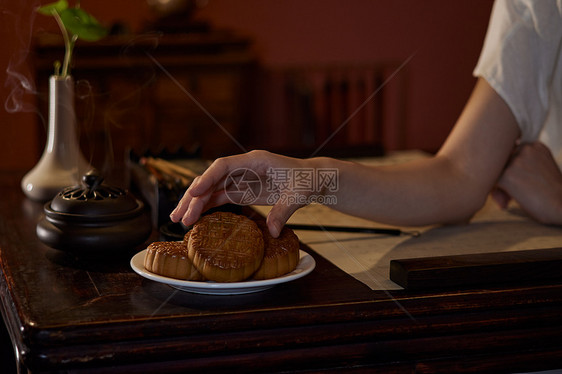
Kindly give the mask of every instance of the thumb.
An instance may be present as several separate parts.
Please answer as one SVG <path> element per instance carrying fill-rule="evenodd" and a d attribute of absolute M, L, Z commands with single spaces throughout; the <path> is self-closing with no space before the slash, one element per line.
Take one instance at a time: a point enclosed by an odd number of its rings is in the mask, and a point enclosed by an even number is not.
<path fill-rule="evenodd" d="M 294 212 L 302 206 L 294 204 L 291 205 L 277 202 L 272 208 L 269 213 L 267 217 L 267 225 L 271 234 L 274 238 L 278 237 L 283 227 L 287 221 Z"/>

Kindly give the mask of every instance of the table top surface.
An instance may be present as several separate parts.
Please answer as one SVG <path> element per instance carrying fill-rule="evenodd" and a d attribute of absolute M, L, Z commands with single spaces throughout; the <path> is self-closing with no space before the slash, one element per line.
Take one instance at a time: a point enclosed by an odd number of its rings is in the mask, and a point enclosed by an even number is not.
<path fill-rule="evenodd" d="M 79 258 L 43 245 L 35 235 L 35 227 L 42 214 L 43 205 L 25 199 L 19 187 L 20 173 L 0 175 L 0 293 L 4 318 L 24 364 L 33 369 L 100 367 L 104 365 L 131 365 L 160 361 L 190 360 L 191 368 L 230 365 L 245 357 L 254 361 L 268 352 L 269 359 L 262 362 L 264 368 L 274 365 L 291 368 L 286 359 L 301 369 L 323 360 L 325 366 L 337 366 L 397 359 L 385 353 L 397 340 L 420 338 L 395 352 L 430 357 L 426 340 L 431 336 L 448 336 L 440 344 L 435 341 L 431 349 L 443 351 L 445 356 L 455 357 L 449 350 L 459 353 L 463 348 L 449 342 L 458 340 L 458 334 L 481 334 L 486 328 L 503 335 L 514 326 L 518 329 L 535 328 L 552 344 L 553 336 L 561 336 L 562 286 L 559 282 L 540 282 L 491 286 L 484 288 L 464 288 L 417 292 L 404 290 L 374 291 L 335 266 L 305 245 L 301 248 L 313 256 L 317 264 L 313 272 L 300 279 L 252 294 L 229 296 L 200 295 L 181 291 L 140 277 L 129 266 L 130 258 L 146 245 L 128 249 L 122 253 L 95 259 Z M 514 347 L 522 343 L 520 331 L 506 338 L 505 347 Z M 482 336 L 482 349 L 490 350 L 487 341 Z M 382 350 L 380 355 L 371 355 L 375 346 Z M 158 239 L 155 232 L 147 242 Z M 241 353 L 235 361 L 232 357 L 237 352 Z M 493 347 L 503 347 L 496 341 Z"/>

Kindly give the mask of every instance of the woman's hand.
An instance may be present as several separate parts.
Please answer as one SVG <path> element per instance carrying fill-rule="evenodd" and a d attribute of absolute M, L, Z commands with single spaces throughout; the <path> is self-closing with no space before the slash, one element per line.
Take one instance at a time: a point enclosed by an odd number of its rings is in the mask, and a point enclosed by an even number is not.
<path fill-rule="evenodd" d="M 520 145 L 517 149 L 500 178 L 492 195 L 496 201 L 502 208 L 506 207 L 511 198 L 518 202 L 522 209 L 533 218 L 542 223 L 549 224 L 562 225 L 562 174 L 549 149 L 543 144 L 539 142 Z"/>
<path fill-rule="evenodd" d="M 254 204 L 259 205 L 274 205 L 267 218 L 267 222 L 271 235 L 277 237 L 286 221 L 298 208 L 302 207 L 310 191 L 294 191 L 294 170 L 312 169 L 316 159 L 303 160 L 283 156 L 264 151 L 252 151 L 247 153 L 218 159 L 200 176 L 195 179 L 169 217 L 175 222 L 181 221 L 186 225 L 191 225 L 198 220 L 202 212 L 214 207 L 229 203 L 244 205 Z"/>

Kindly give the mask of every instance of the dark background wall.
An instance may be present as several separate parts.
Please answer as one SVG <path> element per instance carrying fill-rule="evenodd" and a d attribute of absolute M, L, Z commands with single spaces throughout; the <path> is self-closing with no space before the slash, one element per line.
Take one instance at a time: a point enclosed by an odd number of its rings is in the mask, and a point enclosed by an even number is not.
<path fill-rule="evenodd" d="M 260 64 L 268 70 L 294 66 L 332 64 L 368 64 L 383 61 L 405 61 L 412 58 L 399 73 L 407 76 L 408 84 L 403 108 L 405 121 L 400 148 L 434 151 L 438 149 L 457 118 L 475 82 L 471 72 L 477 60 L 486 30 L 492 4 L 492 0 L 427 0 L 423 1 L 405 0 L 283 0 L 211 0 L 194 15 L 198 20 L 206 20 L 214 27 L 232 29 L 253 37 Z M 13 114 L 15 107 L 9 99 L 14 87 L 11 78 L 20 78 L 33 82 L 33 74 L 28 53 L 32 35 L 46 30 L 57 31 L 52 19 L 34 14 L 33 9 L 40 2 L 0 0 L 0 40 L 2 44 L 0 51 L 0 102 L 10 102 L 0 112 L 0 170 L 6 170 L 31 167 L 39 157 L 43 146 L 38 140 L 37 115 L 34 111 L 35 101 L 33 93 L 22 93 L 20 99 L 21 108 Z M 138 0 L 82 0 L 82 6 L 107 25 L 121 21 L 132 33 L 142 33 L 143 27 L 155 18 L 146 3 Z"/>

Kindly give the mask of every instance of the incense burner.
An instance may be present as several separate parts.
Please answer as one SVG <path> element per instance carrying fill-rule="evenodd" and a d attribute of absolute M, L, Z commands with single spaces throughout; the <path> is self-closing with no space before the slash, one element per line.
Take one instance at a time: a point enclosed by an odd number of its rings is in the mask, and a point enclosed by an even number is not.
<path fill-rule="evenodd" d="M 147 239 L 152 230 L 150 217 L 142 201 L 138 200 L 127 191 L 123 189 L 102 184 L 103 180 L 96 172 L 86 174 L 83 178 L 82 185 L 64 188 L 50 201 L 45 204 L 44 209 L 45 216 L 39 221 L 36 230 L 39 239 L 50 247 L 77 254 L 89 254 L 115 252 L 127 252 Z"/>

